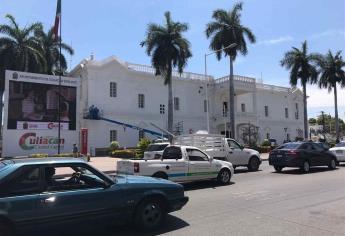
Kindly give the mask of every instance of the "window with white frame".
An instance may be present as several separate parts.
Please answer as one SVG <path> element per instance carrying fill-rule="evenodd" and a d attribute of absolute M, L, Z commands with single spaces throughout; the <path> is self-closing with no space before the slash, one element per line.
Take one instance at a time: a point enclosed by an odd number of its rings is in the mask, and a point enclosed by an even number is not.
<path fill-rule="evenodd" d="M 160 104 L 160 114 L 165 114 L 165 105 L 164 104 Z"/>
<path fill-rule="evenodd" d="M 223 102 L 223 108 L 222 109 L 223 113 L 223 117 L 227 117 L 228 111 L 228 103 L 227 102 Z"/>
<path fill-rule="evenodd" d="M 289 118 L 288 108 L 285 108 L 285 118 Z"/>
<path fill-rule="evenodd" d="M 180 111 L 180 106 L 179 103 L 180 105 L 179 101 L 179 97 L 174 97 L 174 110 L 178 111 L 179 109 Z"/>
<path fill-rule="evenodd" d="M 110 97 L 117 97 L 117 83 L 115 82 L 110 82 Z"/>
<path fill-rule="evenodd" d="M 144 94 L 138 94 L 138 107 L 140 108 L 144 108 L 145 104 L 145 98 Z"/>
<path fill-rule="evenodd" d="M 145 134 L 143 130 L 139 130 L 139 141 L 145 137 Z"/>
<path fill-rule="evenodd" d="M 269 113 L 268 108 L 268 106 L 266 106 L 264 107 L 265 113 L 265 117 L 268 117 Z"/>
<path fill-rule="evenodd" d="M 110 142 L 115 141 L 117 141 L 117 130 L 110 130 Z"/>
<path fill-rule="evenodd" d="M 241 110 L 242 112 L 246 112 L 245 105 L 243 102 L 241 105 Z"/>
<path fill-rule="evenodd" d="M 204 112 L 207 112 L 207 108 L 208 108 L 207 104 L 207 100 L 204 100 Z"/>

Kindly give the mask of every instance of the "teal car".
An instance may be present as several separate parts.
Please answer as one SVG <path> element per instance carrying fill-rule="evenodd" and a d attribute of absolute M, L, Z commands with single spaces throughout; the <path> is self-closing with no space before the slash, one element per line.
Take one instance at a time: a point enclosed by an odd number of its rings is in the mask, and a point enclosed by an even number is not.
<path fill-rule="evenodd" d="M 0 236 L 11 236 L 14 232 L 28 229 L 34 226 L 37 230 L 41 227 L 55 227 L 61 224 L 66 225 L 78 222 L 115 222 L 122 221 L 131 222 L 140 229 L 149 230 L 155 229 L 161 225 L 167 213 L 181 209 L 188 201 L 188 197 L 184 196 L 184 189 L 181 185 L 165 180 L 156 178 L 136 176 L 109 176 L 101 172 L 79 159 L 49 158 L 42 158 L 30 159 L 21 159 L 0 161 Z"/>

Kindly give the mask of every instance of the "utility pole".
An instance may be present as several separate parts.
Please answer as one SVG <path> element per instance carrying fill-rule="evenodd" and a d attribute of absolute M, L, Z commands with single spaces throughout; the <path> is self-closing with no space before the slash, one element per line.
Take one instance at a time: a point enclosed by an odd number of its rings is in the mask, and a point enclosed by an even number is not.
<path fill-rule="evenodd" d="M 324 139 L 326 142 L 325 129 L 325 122 L 324 115 L 324 111 L 321 111 L 322 115 L 322 119 L 323 133 Z"/>

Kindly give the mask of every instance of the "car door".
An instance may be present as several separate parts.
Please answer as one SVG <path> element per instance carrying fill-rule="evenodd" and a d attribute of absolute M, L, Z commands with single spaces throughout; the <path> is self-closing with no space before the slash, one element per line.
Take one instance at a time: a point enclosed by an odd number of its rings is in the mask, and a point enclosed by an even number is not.
<path fill-rule="evenodd" d="M 331 160 L 330 156 L 328 154 L 326 149 L 322 146 L 321 146 L 322 144 L 313 143 L 312 145 L 315 153 L 316 158 L 315 163 L 316 161 L 316 165 L 329 165 L 329 164 Z"/>
<path fill-rule="evenodd" d="M 57 169 L 57 178 L 55 179 L 56 183 L 52 184 L 47 179 L 47 165 L 44 168 L 46 187 L 44 191 L 39 196 L 39 202 L 37 212 L 42 218 L 42 222 L 55 224 L 62 223 L 71 223 L 77 221 L 81 221 L 89 219 L 107 219 L 120 217 L 121 211 L 125 205 L 123 198 L 123 194 L 120 188 L 114 184 L 107 188 L 100 185 L 106 184 L 106 180 L 94 170 L 80 163 L 72 165 L 50 165 L 49 168 L 53 167 L 53 168 Z M 75 173 L 79 173 L 79 181 L 69 180 L 74 177 L 69 171 L 69 169 L 80 171 Z"/>
<path fill-rule="evenodd" d="M 162 160 L 160 163 L 156 163 L 162 168 L 159 170 L 157 168 L 157 171 L 162 171 L 168 175 L 168 179 L 173 181 L 178 182 L 188 181 L 188 164 L 186 160 L 182 158 L 182 151 L 180 147 L 173 146 L 169 146 L 165 148 L 165 149 L 162 156 Z"/>
<path fill-rule="evenodd" d="M 16 171 L 1 185 L 0 190 L 0 210 L 8 216 L 17 226 L 22 227 L 34 225 L 35 223 L 39 221 L 39 217 L 36 213 L 37 208 L 39 200 L 39 194 L 42 188 L 42 183 L 40 175 L 40 168 L 36 166 L 24 166 Z"/>
<path fill-rule="evenodd" d="M 248 164 L 248 161 L 246 157 L 246 154 L 238 143 L 233 140 L 228 139 L 228 145 L 230 149 L 228 155 L 228 160 L 234 165 L 244 165 Z"/>
<path fill-rule="evenodd" d="M 198 180 L 214 178 L 216 177 L 218 173 L 215 169 L 215 167 L 211 162 L 206 154 L 201 151 L 197 149 L 190 148 L 186 148 L 186 150 L 189 162 L 188 176 L 190 180 Z"/>

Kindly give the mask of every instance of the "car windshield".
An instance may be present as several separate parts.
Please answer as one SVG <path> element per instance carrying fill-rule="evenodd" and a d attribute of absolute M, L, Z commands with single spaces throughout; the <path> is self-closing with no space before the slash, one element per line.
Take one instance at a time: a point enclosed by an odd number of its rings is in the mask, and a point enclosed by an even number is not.
<path fill-rule="evenodd" d="M 278 149 L 296 149 L 302 144 L 298 143 L 287 143 L 285 144 L 284 144 L 277 148 Z"/>
<path fill-rule="evenodd" d="M 167 144 L 152 144 L 148 147 L 147 151 L 160 151 L 165 150 L 163 149 L 169 145 Z"/>
<path fill-rule="evenodd" d="M 341 142 L 337 144 L 336 143 L 335 147 L 345 147 L 345 142 Z"/>

